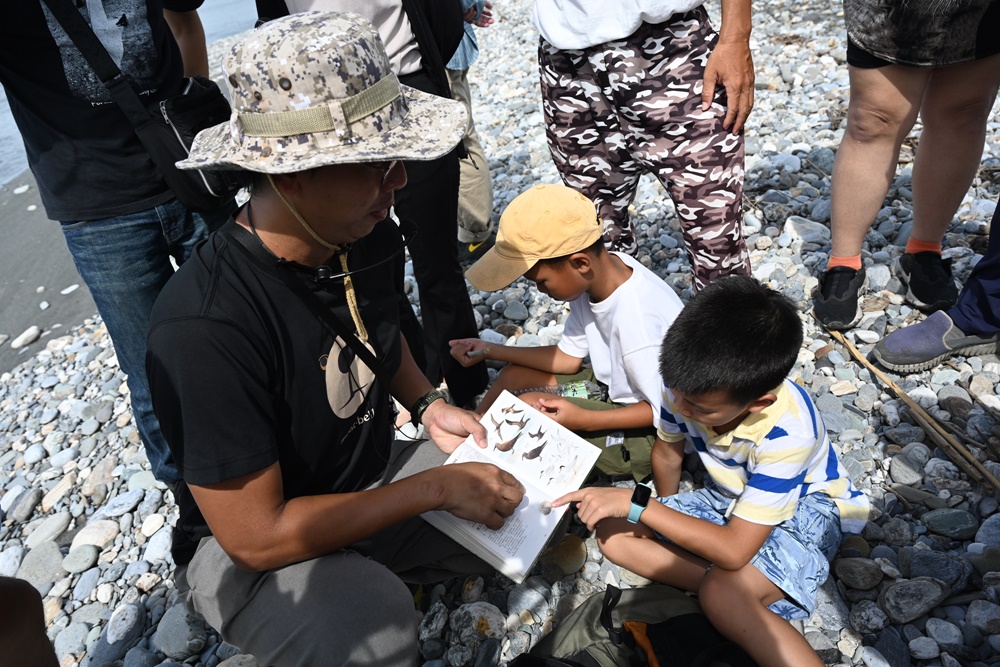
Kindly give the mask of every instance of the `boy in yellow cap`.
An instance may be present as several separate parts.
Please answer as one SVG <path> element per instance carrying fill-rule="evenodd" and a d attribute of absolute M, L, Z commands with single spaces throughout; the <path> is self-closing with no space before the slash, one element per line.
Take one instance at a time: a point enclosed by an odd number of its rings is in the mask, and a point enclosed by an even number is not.
<path fill-rule="evenodd" d="M 520 397 L 570 429 L 581 432 L 603 450 L 597 467 L 607 474 L 631 473 L 640 480 L 651 472 L 649 454 L 655 433 L 652 426 L 661 391 L 658 369 L 659 347 L 667 329 L 683 306 L 671 287 L 629 255 L 606 250 L 602 241 L 603 225 L 592 202 L 579 192 L 560 184 L 534 186 L 513 200 L 501 216 L 495 245 L 467 271 L 466 278 L 480 291 L 501 290 L 522 276 L 536 283 L 538 290 L 557 300 L 570 302 L 570 313 L 558 345 L 526 347 L 492 344 L 476 338 L 451 340 L 451 354 L 466 367 L 490 359 L 508 363 L 477 409 L 483 415 L 502 390 L 514 391 L 536 387 L 552 387 L 578 380 L 592 380 L 607 388 L 608 401 L 563 397 L 537 391 Z M 583 362 L 589 355 L 591 368 L 583 369 Z"/>

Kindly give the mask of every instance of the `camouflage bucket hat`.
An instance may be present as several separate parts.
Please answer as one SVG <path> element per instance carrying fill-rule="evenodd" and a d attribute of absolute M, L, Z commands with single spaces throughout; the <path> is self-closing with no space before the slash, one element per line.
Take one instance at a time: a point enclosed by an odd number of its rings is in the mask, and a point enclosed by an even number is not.
<path fill-rule="evenodd" d="M 189 157 L 176 165 L 183 169 L 246 170 L 267 173 L 298 172 L 326 165 L 392 160 L 430 160 L 448 153 L 464 136 L 467 120 L 463 104 L 401 85 L 392 72 L 381 39 L 371 23 L 356 14 L 311 12 L 290 15 L 264 24 L 235 45 L 223 63 L 234 108 L 230 121 L 200 132 L 193 142 Z"/>

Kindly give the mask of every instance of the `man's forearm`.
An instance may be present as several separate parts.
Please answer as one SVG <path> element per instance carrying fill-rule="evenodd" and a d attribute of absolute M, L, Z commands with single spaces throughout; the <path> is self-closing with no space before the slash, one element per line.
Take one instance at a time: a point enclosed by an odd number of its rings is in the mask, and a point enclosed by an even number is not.
<path fill-rule="evenodd" d="M 393 377 L 390 392 L 407 411 L 423 396 L 434 388 L 420 369 L 413 358 L 406 339 L 401 334 L 400 338 L 402 352 L 400 367 Z"/>
<path fill-rule="evenodd" d="M 751 9 L 751 0 L 721 0 L 721 26 L 719 32 L 719 41 L 723 43 L 740 41 L 748 44 L 752 28 Z"/>

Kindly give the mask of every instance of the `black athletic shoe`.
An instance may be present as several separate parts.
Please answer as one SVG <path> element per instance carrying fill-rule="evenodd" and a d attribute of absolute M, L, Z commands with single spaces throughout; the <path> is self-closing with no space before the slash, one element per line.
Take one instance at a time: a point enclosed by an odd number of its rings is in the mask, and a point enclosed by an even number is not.
<path fill-rule="evenodd" d="M 952 275 L 950 259 L 943 259 L 940 254 L 930 251 L 925 251 L 912 254 L 908 253 L 901 256 L 894 264 L 895 274 L 907 287 L 906 300 L 927 313 L 950 308 L 957 302 L 958 290 Z"/>
<path fill-rule="evenodd" d="M 458 256 L 459 264 L 463 266 L 467 266 L 472 264 L 482 257 L 488 250 L 494 246 L 496 238 L 496 233 L 494 230 L 487 238 L 479 242 L 466 243 L 458 242 Z"/>
<path fill-rule="evenodd" d="M 859 271 L 848 267 L 837 266 L 826 271 L 820 280 L 819 288 L 814 300 L 814 314 L 824 327 L 833 330 L 846 330 L 855 326 L 862 318 L 861 305 L 864 291 L 867 287 L 867 274 L 863 270 Z"/>

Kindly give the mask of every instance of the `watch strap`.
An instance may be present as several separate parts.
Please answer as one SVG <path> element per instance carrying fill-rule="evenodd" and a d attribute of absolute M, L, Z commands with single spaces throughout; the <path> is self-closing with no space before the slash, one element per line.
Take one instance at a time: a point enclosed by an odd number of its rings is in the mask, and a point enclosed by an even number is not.
<path fill-rule="evenodd" d="M 632 503 L 627 519 L 629 523 L 636 524 L 639 522 L 641 515 L 646 508 L 645 506 L 641 506 L 634 503 Z"/>
<path fill-rule="evenodd" d="M 434 389 L 419 398 L 410 410 L 411 422 L 415 427 L 421 425 L 423 416 L 430 404 L 439 399 L 444 399 L 446 394 L 436 389 Z"/>

